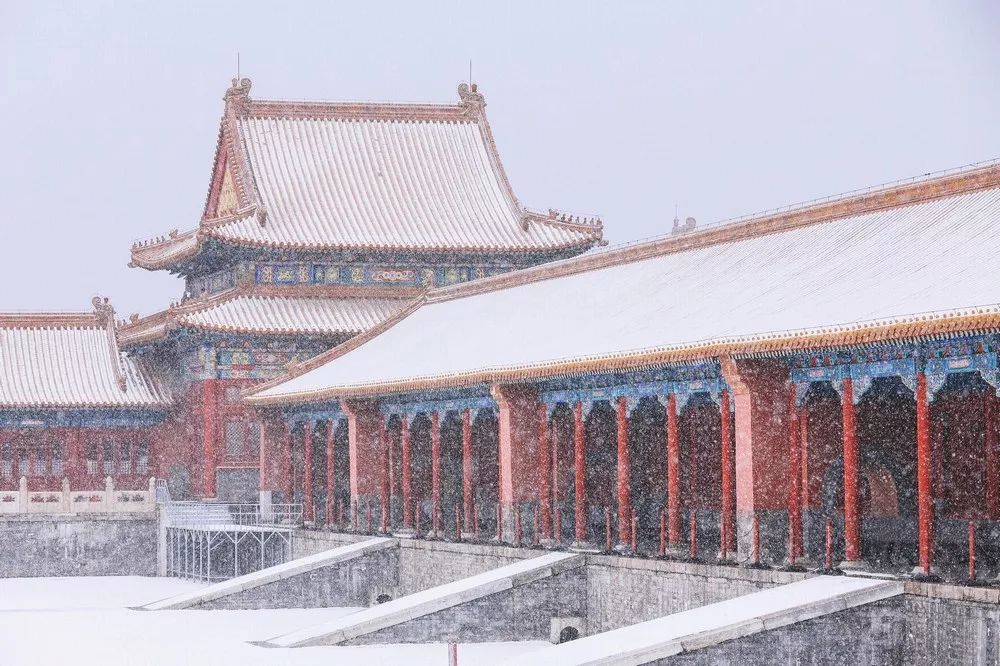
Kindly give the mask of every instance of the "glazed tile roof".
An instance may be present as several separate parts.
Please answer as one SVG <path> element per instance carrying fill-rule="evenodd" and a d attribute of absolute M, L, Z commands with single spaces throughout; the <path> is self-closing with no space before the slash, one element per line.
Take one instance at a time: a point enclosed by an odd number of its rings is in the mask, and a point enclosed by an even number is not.
<path fill-rule="evenodd" d="M 829 344 L 853 344 L 959 330 L 1000 330 L 1000 285 L 995 276 L 994 259 L 1000 255 L 1000 166 L 939 179 L 635 246 L 601 252 L 465 285 L 431 291 L 423 305 L 376 337 L 363 336 L 302 366 L 302 374 L 263 387 L 249 401 L 266 403 L 525 379 L 743 353 L 764 353 Z"/>
<path fill-rule="evenodd" d="M 405 298 L 365 297 L 362 291 L 343 288 L 264 288 L 250 289 L 238 287 L 209 297 L 186 302 L 124 326 L 118 332 L 124 345 L 130 346 L 160 339 L 173 329 L 185 328 L 209 332 L 278 335 L 351 336 L 370 329 L 401 310 L 410 300 Z"/>
<path fill-rule="evenodd" d="M 258 247 L 306 249 L 407 249 L 419 251 L 521 252 L 582 251 L 602 241 L 601 222 L 553 213 L 540 214 L 524 208 L 515 197 L 502 167 L 484 111 L 482 95 L 462 85 L 459 104 L 383 104 L 250 101 L 248 80 L 227 92 L 227 110 L 223 120 L 213 188 L 199 229 L 133 246 L 133 264 L 148 268 L 170 267 L 196 254 L 205 238 Z M 231 181 L 237 205 L 219 212 L 220 188 Z"/>
<path fill-rule="evenodd" d="M 142 360 L 128 357 L 120 352 L 116 343 L 113 328 L 91 313 L 16 314 L 0 314 L 0 409 L 29 408 L 161 408 L 170 404 L 170 394 Z"/>
<path fill-rule="evenodd" d="M 179 320 L 187 327 L 204 330 L 274 334 L 355 334 L 369 329 L 400 310 L 405 302 L 397 299 L 327 298 L 304 298 L 248 295 L 238 297 L 215 306 L 185 315 Z"/>

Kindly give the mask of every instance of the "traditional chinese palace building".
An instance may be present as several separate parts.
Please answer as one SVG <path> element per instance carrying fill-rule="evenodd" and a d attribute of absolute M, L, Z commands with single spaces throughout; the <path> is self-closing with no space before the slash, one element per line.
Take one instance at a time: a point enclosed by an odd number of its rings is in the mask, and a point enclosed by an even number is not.
<path fill-rule="evenodd" d="M 457 104 L 420 104 L 292 102 L 251 99 L 249 79 L 241 79 L 227 91 L 204 212 L 196 227 L 132 246 L 131 266 L 169 271 L 184 278 L 184 297 L 159 313 L 115 325 L 111 305 L 99 300 L 93 314 L 13 315 L 0 318 L 0 489 L 15 487 L 23 475 L 32 489 L 55 484 L 69 474 L 74 485 L 136 475 L 167 478 L 174 497 L 257 498 L 260 431 L 241 401 L 241 392 L 406 310 L 428 289 L 496 275 L 579 254 L 602 242 L 601 222 L 550 211 L 539 213 L 525 208 L 514 195 L 502 166 L 485 113 L 485 101 L 475 86 L 461 85 Z"/>
<path fill-rule="evenodd" d="M 1000 460 L 997 404 L 1000 291 L 992 262 L 1000 253 L 1000 166 L 991 164 L 678 233 L 651 242 L 587 252 L 603 243 L 600 221 L 524 208 L 508 185 L 476 87 L 462 85 L 455 105 L 256 101 L 245 78 L 228 89 L 204 212 L 196 227 L 132 246 L 132 265 L 183 276 L 184 297 L 159 313 L 116 324 L 109 303 L 95 299 L 93 313 L 0 315 L 0 488 L 57 486 L 64 476 L 83 486 L 111 476 L 123 484 L 166 478 L 175 497 L 303 503 L 306 522 L 348 530 L 505 541 L 771 562 L 819 558 L 827 541 L 845 566 L 920 567 L 963 561 L 969 530 L 978 530 L 980 555 L 1000 561 Z"/>

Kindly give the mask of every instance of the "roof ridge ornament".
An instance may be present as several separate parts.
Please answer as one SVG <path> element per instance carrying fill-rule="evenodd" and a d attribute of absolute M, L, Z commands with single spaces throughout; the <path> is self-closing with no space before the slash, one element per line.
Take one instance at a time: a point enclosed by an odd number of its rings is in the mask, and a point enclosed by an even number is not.
<path fill-rule="evenodd" d="M 115 313 L 114 308 L 107 297 L 94 296 L 91 301 L 94 308 L 95 319 L 98 325 L 104 328 L 106 333 L 109 353 L 111 357 L 112 366 L 117 384 L 122 392 L 127 392 L 127 385 L 117 340 Z"/>
<path fill-rule="evenodd" d="M 94 314 L 97 322 L 101 327 L 106 327 L 109 321 L 113 323 L 115 311 L 107 297 L 94 296 L 91 301 L 94 309 Z"/>
<path fill-rule="evenodd" d="M 250 78 L 243 78 L 239 79 L 233 78 L 230 88 L 227 89 L 223 98 L 226 104 L 227 111 L 231 110 L 238 115 L 245 115 L 248 109 L 250 101 L 249 93 L 252 85 Z"/>
<path fill-rule="evenodd" d="M 481 114 L 486 106 L 485 98 L 478 90 L 477 84 L 463 82 L 458 85 L 458 93 L 460 100 L 460 105 L 464 107 L 469 114 Z"/>

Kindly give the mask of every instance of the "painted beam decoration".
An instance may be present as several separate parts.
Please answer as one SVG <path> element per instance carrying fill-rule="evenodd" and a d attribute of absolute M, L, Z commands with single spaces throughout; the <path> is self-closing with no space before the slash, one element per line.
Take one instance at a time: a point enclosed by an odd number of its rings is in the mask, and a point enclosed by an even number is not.
<path fill-rule="evenodd" d="M 209 379 L 272 379 L 286 372 L 293 359 L 300 362 L 326 350 L 329 346 L 319 341 L 314 341 L 307 338 L 297 338 L 289 340 L 231 336 L 186 334 L 182 337 L 180 369 L 184 377 L 190 381 Z"/>
<path fill-rule="evenodd" d="M 996 335 L 984 336 L 966 336 L 928 341 L 913 344 L 884 345 L 790 356 L 790 380 L 795 383 L 798 404 L 803 404 L 812 382 L 829 382 L 833 389 L 842 395 L 844 378 L 852 379 L 852 401 L 857 403 L 869 388 L 875 378 L 897 376 L 909 390 L 916 392 L 916 377 L 921 371 L 927 376 L 929 394 L 934 395 L 944 384 L 950 374 L 977 372 L 1000 394 L 997 357 L 998 340 Z"/>
<path fill-rule="evenodd" d="M 77 427 L 89 429 L 111 428 L 150 427 L 160 424 L 167 416 L 167 410 L 133 409 L 36 409 L 32 410 L 13 409 L 0 411 L 0 428 L 15 428 L 19 429 Z"/>
<path fill-rule="evenodd" d="M 621 397 L 625 398 L 629 410 L 634 409 L 643 398 L 656 398 L 671 394 L 677 397 L 679 406 L 683 407 L 692 396 L 699 393 L 707 393 L 718 403 L 722 389 L 728 388 L 717 363 L 709 362 L 698 364 L 665 368 L 628 375 L 596 375 L 575 385 L 561 386 L 557 383 L 549 382 L 540 393 L 539 399 L 546 404 L 550 412 L 560 403 L 572 404 L 578 401 L 582 402 L 586 411 L 590 410 L 595 402 L 604 401 L 612 402 Z"/>
<path fill-rule="evenodd" d="M 445 286 L 506 273 L 515 267 L 458 265 L 450 266 L 355 264 L 335 264 L 296 262 L 279 263 L 257 264 L 255 271 L 255 283 L 270 285 L 333 285 L 430 287 Z"/>

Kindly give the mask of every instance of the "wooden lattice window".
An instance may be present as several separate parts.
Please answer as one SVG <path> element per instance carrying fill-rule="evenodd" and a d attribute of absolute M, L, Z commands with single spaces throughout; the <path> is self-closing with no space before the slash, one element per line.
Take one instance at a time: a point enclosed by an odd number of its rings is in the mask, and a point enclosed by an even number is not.
<path fill-rule="evenodd" d="M 246 436 L 245 427 L 243 422 L 235 419 L 226 422 L 225 427 L 225 440 L 226 454 L 231 457 L 237 457 L 241 455 L 245 452 Z"/>

